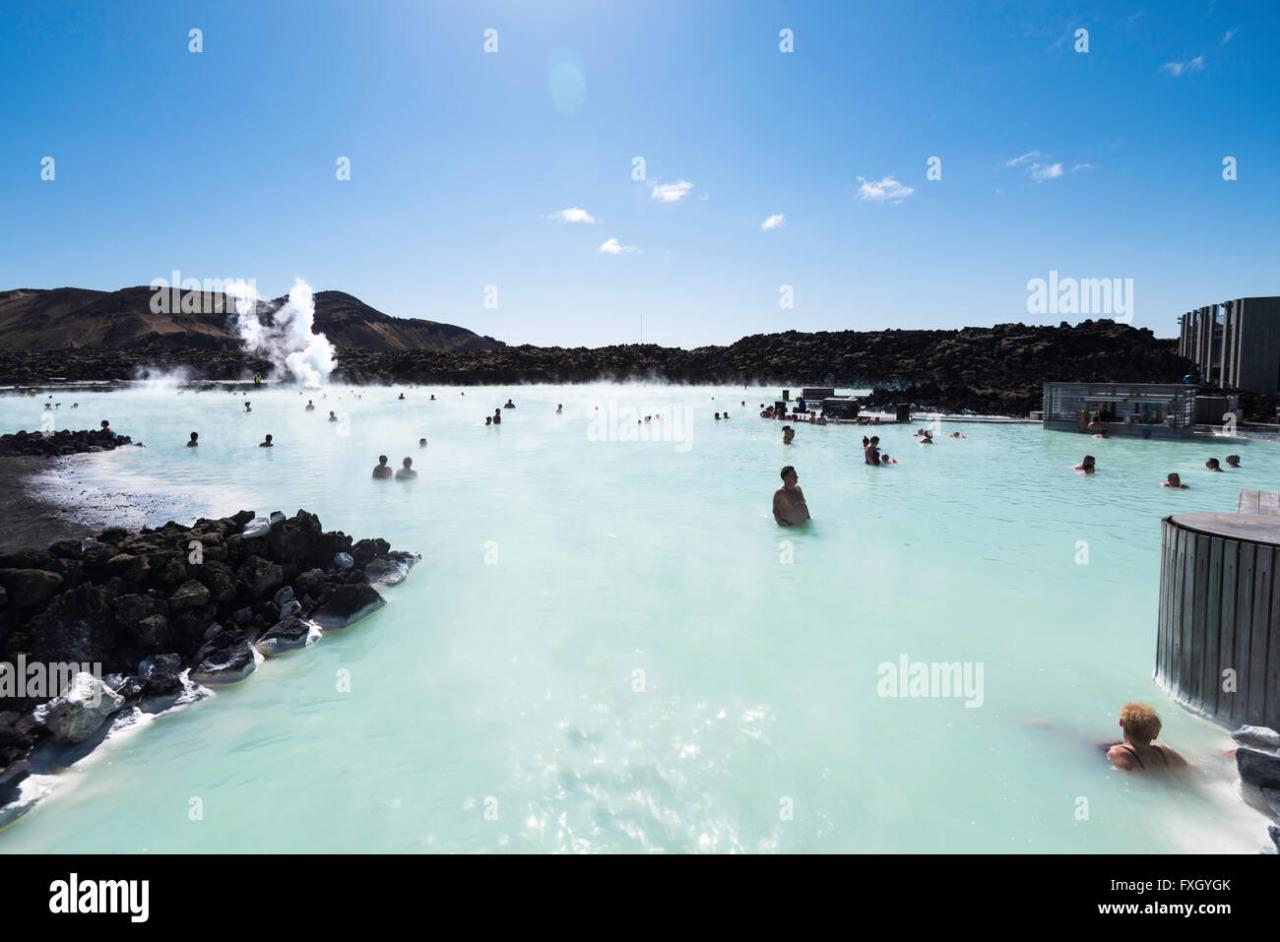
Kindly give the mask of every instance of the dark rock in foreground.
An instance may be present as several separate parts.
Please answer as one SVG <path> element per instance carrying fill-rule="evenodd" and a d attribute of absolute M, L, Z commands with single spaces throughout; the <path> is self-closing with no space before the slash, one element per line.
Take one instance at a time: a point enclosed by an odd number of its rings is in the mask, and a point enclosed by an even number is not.
<path fill-rule="evenodd" d="M 214 685 L 238 682 L 254 672 L 259 658 L 306 645 L 314 624 L 343 629 L 386 603 L 369 582 L 407 570 L 412 554 L 392 552 L 385 540 L 354 540 L 342 532 L 324 531 L 317 516 L 303 511 L 262 526 L 250 510 L 223 519 L 199 519 L 192 527 L 172 523 L 134 533 L 116 527 L 80 541 L 64 540 L 45 549 L 0 553 L 0 664 L 18 677 L 18 665 L 39 665 L 51 679 L 40 691 L 0 687 L 0 807 L 13 799 L 32 755 L 45 740 L 91 748 L 114 714 L 134 705 L 149 711 L 168 708 L 187 691 L 181 674 L 189 669 L 192 682 Z"/>
<path fill-rule="evenodd" d="M 1246 784 L 1261 788 L 1275 789 L 1280 787 L 1280 756 L 1241 746 L 1236 749 L 1237 768 L 1241 779 Z"/>
<path fill-rule="evenodd" d="M 66 429 L 48 432 L 37 431 L 33 432 L 23 431 L 0 436 L 0 457 L 21 456 L 37 456 L 54 457 L 89 452 L 101 452 L 133 444 L 130 436 L 118 435 L 105 429 L 72 431 Z"/>

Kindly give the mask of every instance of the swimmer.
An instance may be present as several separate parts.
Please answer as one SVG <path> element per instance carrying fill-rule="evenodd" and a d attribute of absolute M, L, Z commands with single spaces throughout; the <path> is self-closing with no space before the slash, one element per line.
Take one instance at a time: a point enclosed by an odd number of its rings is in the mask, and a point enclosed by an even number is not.
<path fill-rule="evenodd" d="M 1208 458 L 1205 463 L 1205 469 L 1212 472 L 1221 472 L 1222 470 L 1219 460 L 1216 458 Z"/>
<path fill-rule="evenodd" d="M 251 412 L 251 402 L 247 401 L 244 403 L 245 409 L 245 413 Z"/>
<path fill-rule="evenodd" d="M 883 465 L 895 464 L 897 463 L 896 459 L 892 459 L 886 452 L 880 456 L 880 464 Z"/>
<path fill-rule="evenodd" d="M 728 412 L 725 412 L 723 416 L 724 420 L 728 420 L 730 417 Z"/>
<path fill-rule="evenodd" d="M 401 392 L 398 397 L 398 400 L 405 400 L 405 396 L 403 392 Z"/>
<path fill-rule="evenodd" d="M 795 436 L 795 432 L 790 425 L 783 427 L 783 445 L 791 445 Z"/>
<path fill-rule="evenodd" d="M 1234 454 L 1226 456 L 1226 462 L 1228 467 L 1235 468 L 1241 467 L 1240 456 Z"/>
<path fill-rule="evenodd" d="M 714 413 L 714 420 L 718 421 L 722 418 L 721 417 L 720 413 L 718 411 Z"/>
<path fill-rule="evenodd" d="M 104 419 L 100 423 L 100 427 L 102 431 L 109 433 L 112 431 L 110 427 L 109 421 Z"/>
<path fill-rule="evenodd" d="M 802 525 L 811 519 L 803 493 L 798 484 L 798 476 L 793 466 L 787 465 L 781 469 L 780 475 L 783 483 L 775 492 L 773 502 L 773 514 L 778 525 L 786 527 Z"/>
<path fill-rule="evenodd" d="M 558 403 L 556 411 L 556 414 L 562 414 L 563 409 L 563 405 Z"/>
<path fill-rule="evenodd" d="M 430 401 L 436 401 L 436 398 L 433 393 L 430 396 Z"/>
<path fill-rule="evenodd" d="M 273 447 L 273 437 L 271 434 L 267 434 L 263 442 L 258 446 L 268 448 Z"/>
<path fill-rule="evenodd" d="M 1185 759 L 1172 749 L 1154 741 L 1159 734 L 1162 725 L 1159 717 L 1153 707 L 1134 701 L 1125 704 L 1120 710 L 1119 725 L 1124 731 L 1123 741 L 1110 746 L 1106 755 L 1116 768 L 1126 771 L 1140 771 L 1152 768 L 1180 768 L 1188 765 Z"/>
<path fill-rule="evenodd" d="M 968 437 L 959 432 L 952 432 L 948 437 L 955 439 L 964 439 Z"/>
<path fill-rule="evenodd" d="M 930 445 L 934 443 L 932 431 L 925 430 L 920 436 L 917 443 L 921 445 Z"/>
<path fill-rule="evenodd" d="M 493 423 L 493 416 L 486 416 L 485 421 L 485 426 L 491 426 Z"/>
<path fill-rule="evenodd" d="M 507 402 L 504 404 L 503 408 L 512 409 L 516 408 L 514 403 L 510 397 Z"/>
<path fill-rule="evenodd" d="M 427 438 L 420 438 L 418 444 L 419 448 L 423 448 L 427 447 Z"/>
<path fill-rule="evenodd" d="M 879 466 L 880 462 L 879 445 L 880 440 L 878 436 L 872 436 L 868 441 L 867 445 L 864 449 L 864 463 L 868 465 Z"/>
<path fill-rule="evenodd" d="M 386 455 L 380 455 L 378 459 L 378 465 L 372 470 L 372 478 L 377 479 L 387 479 L 391 478 L 393 473 L 391 468 L 387 464 L 388 459 Z"/>
<path fill-rule="evenodd" d="M 190 437 L 186 446 L 190 448 L 198 447 L 199 444 L 198 439 L 198 433 L 194 431 L 190 433 Z"/>
<path fill-rule="evenodd" d="M 313 400 L 309 400 L 305 408 L 305 411 L 314 411 L 316 407 L 315 406 Z"/>
<path fill-rule="evenodd" d="M 1167 474 L 1167 480 L 1161 486 L 1166 488 L 1181 489 L 1189 488 L 1187 484 L 1181 482 L 1180 475 L 1175 472 Z"/>
<path fill-rule="evenodd" d="M 1096 469 L 1096 462 L 1094 456 L 1086 455 L 1079 464 L 1073 466 L 1073 470 L 1086 475 L 1091 475 L 1095 473 Z"/>
<path fill-rule="evenodd" d="M 409 457 L 405 457 L 402 462 L 402 468 L 396 471 L 395 476 L 396 480 L 406 480 L 415 478 L 419 475 L 412 468 L 412 459 Z"/>
<path fill-rule="evenodd" d="M 501 423 L 501 410 L 496 408 L 493 418 L 493 424 L 496 425 Z"/>
<path fill-rule="evenodd" d="M 332 409 L 329 413 L 328 421 L 333 422 L 339 421 L 338 418 Z"/>

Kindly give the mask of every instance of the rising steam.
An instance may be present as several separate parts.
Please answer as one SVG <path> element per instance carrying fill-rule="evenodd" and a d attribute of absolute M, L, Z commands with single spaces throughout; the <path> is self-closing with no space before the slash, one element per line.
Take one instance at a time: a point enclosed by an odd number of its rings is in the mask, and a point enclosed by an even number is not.
<path fill-rule="evenodd" d="M 262 300 L 251 286 L 239 283 L 227 290 L 235 298 L 236 316 L 232 326 L 243 341 L 248 352 L 268 360 L 278 372 L 287 372 L 308 388 L 317 388 L 325 383 L 335 364 L 335 348 L 324 334 L 314 332 L 314 302 L 312 288 L 300 279 L 296 279 L 286 302 L 273 313 L 268 323 L 260 316 L 265 310 Z"/>

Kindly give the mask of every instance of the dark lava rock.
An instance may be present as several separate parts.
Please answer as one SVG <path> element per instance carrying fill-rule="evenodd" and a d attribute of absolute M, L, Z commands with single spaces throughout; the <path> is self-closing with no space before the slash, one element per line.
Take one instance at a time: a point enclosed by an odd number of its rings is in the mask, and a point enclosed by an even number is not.
<path fill-rule="evenodd" d="M 389 553 L 391 548 L 389 543 L 382 539 L 363 539 L 354 543 L 351 551 L 351 555 L 356 565 L 363 567 L 376 557 L 383 556 Z"/>
<path fill-rule="evenodd" d="M 239 578 L 247 591 L 256 598 L 264 596 L 270 597 L 283 583 L 284 576 L 281 566 L 256 555 L 250 555 L 244 560 L 238 571 Z"/>
<path fill-rule="evenodd" d="M 369 583 L 376 585 L 393 586 L 404 581 L 412 567 L 420 561 L 420 556 L 404 552 L 388 552 L 387 554 L 371 560 L 364 568 L 364 574 Z"/>
<path fill-rule="evenodd" d="M 338 586 L 329 597 L 313 614 L 313 619 L 322 629 L 329 630 L 345 628 L 383 606 L 385 602 L 377 591 L 366 583 L 353 583 Z"/>
<path fill-rule="evenodd" d="M 88 452 L 98 452 L 132 444 L 132 440 L 127 436 L 117 435 L 110 431 L 101 429 L 72 431 L 64 429 L 50 432 L 40 431 L 32 432 L 22 431 L 0 436 L 0 456 L 44 456 L 49 457 Z"/>
<path fill-rule="evenodd" d="M 312 627 L 310 623 L 296 617 L 287 617 L 278 622 L 259 638 L 255 645 L 256 649 L 266 657 L 271 657 L 305 646 Z"/>
<path fill-rule="evenodd" d="M 184 583 L 170 596 L 169 603 L 170 610 L 175 613 L 194 608 L 203 607 L 209 603 L 211 596 L 209 589 L 199 582 L 194 580 L 189 580 Z"/>
<path fill-rule="evenodd" d="M 20 784 L 31 774 L 31 764 L 25 760 L 17 760 L 0 771 L 0 808 L 8 804 L 17 797 Z"/>
<path fill-rule="evenodd" d="M 1241 780 L 1247 784 L 1262 788 L 1280 788 L 1280 756 L 1241 746 L 1236 751 L 1237 767 Z"/>
<path fill-rule="evenodd" d="M 139 675 L 142 681 L 142 695 L 147 698 L 173 698 L 181 694 L 183 687 L 180 676 L 184 668 L 182 659 L 179 655 L 170 653 L 157 655 L 142 662 L 139 666 Z"/>
<path fill-rule="evenodd" d="M 191 673 L 192 681 L 206 685 L 215 685 L 235 683 L 244 679 L 256 669 L 256 661 L 252 646 L 245 640 L 234 645 L 211 652 L 201 660 Z"/>
<path fill-rule="evenodd" d="M 20 610 L 31 610 L 39 607 L 51 599 L 63 585 L 63 578 L 58 574 L 38 569 L 9 569 L 0 571 L 0 583 L 5 589 L 13 606 Z"/>

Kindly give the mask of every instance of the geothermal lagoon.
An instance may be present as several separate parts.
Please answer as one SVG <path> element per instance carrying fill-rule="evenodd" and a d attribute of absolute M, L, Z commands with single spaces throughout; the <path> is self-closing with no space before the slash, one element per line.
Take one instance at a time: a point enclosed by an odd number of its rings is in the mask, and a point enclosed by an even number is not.
<path fill-rule="evenodd" d="M 111 393 L 55 393 L 59 427 L 92 428 L 102 419 L 146 446 L 75 458 L 42 482 L 55 499 L 109 512 L 113 524 L 135 526 L 234 513 L 312 510 L 328 529 L 381 538 L 424 557 L 407 581 L 384 592 L 388 605 L 346 632 L 262 665 L 251 677 L 192 706 L 122 730 L 81 763 L 45 782 L 51 796 L 0 834 L 0 852 L 960 852 L 1255 852 L 1266 820 L 1238 799 L 1228 733 L 1182 710 L 1153 685 L 1161 517 L 1184 510 L 1233 510 L 1240 487 L 1264 487 L 1280 474 L 1280 454 L 1272 443 L 1095 441 L 1026 424 L 945 423 L 934 447 L 915 445 L 910 424 L 877 429 L 893 467 L 864 466 L 858 427 L 800 425 L 794 446 L 781 445 L 781 423 L 757 418 L 778 390 L 668 386 L 284 388 L 196 392 L 161 383 Z M 1161 737 L 1196 766 L 1186 786 L 1112 770 L 1095 745 L 1117 739 L 1116 710 L 1135 697 L 1156 705 L 1166 723 Z M 806 531 L 778 529 L 769 508 L 782 464 L 795 465 L 814 520 Z M 0 398 L 0 432 L 40 428 L 42 399 Z M 898 675 L 918 664 L 960 664 L 960 688 L 915 687 Z M 378 454 L 414 458 L 417 481 L 371 481 Z M 1201 470 L 1205 457 L 1239 451 L 1244 468 L 1215 476 Z M 1099 460 L 1095 478 L 1071 473 L 1086 449 Z M 1167 472 L 1180 471 L 1190 490 L 1161 489 Z M 511 397 L 498 428 L 483 421 Z"/>

